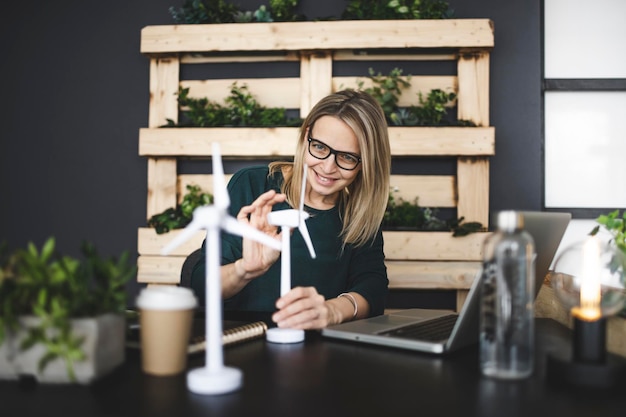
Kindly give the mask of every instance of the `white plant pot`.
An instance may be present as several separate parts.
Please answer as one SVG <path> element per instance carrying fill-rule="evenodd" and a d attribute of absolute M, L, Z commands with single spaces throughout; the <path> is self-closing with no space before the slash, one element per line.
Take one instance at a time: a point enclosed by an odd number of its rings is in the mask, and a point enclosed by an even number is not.
<path fill-rule="evenodd" d="M 38 368 L 39 361 L 45 353 L 45 347 L 41 345 L 36 345 L 25 351 L 20 351 L 19 347 L 22 341 L 26 336 L 26 328 L 35 326 L 39 321 L 38 317 L 26 316 L 19 319 L 20 327 L 17 332 L 8 334 L 4 342 L 0 347 L 0 379 L 17 379 L 24 376 L 31 376 L 43 383 L 72 383 L 87 384 L 108 373 L 125 361 L 125 319 L 123 315 L 115 314 L 106 314 L 92 318 L 72 319 L 72 333 L 84 338 L 82 348 L 86 356 L 85 360 L 73 363 L 76 381 L 70 379 L 64 359 L 57 358 L 47 364 L 40 374 Z"/>

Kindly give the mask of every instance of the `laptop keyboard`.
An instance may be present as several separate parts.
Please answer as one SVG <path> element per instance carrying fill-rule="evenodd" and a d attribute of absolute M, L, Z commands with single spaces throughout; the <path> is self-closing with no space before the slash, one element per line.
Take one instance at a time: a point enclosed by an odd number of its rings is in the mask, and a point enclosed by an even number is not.
<path fill-rule="evenodd" d="M 457 319 L 458 315 L 454 314 L 450 314 L 426 321 L 401 327 L 380 333 L 380 335 L 417 340 L 440 341 L 447 339 L 450 335 Z"/>

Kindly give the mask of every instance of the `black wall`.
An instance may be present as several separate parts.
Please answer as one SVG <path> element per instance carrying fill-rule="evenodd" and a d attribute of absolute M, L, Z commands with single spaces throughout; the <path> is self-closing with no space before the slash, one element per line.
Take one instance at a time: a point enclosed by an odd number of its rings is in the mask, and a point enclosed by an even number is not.
<path fill-rule="evenodd" d="M 76 256 L 82 240 L 92 241 L 103 255 L 116 255 L 126 250 L 136 256 L 137 228 L 146 225 L 147 161 L 138 155 L 138 129 L 147 126 L 149 97 L 149 60 L 139 53 L 140 31 L 146 25 L 174 24 L 168 11 L 170 6 L 181 7 L 183 0 L 33 0 L 13 3 L 0 16 L 0 241 L 7 241 L 10 247 L 20 247 L 31 241 L 40 246 L 47 237 L 55 235 L 59 250 Z M 540 1 L 450 0 L 456 18 L 490 18 L 495 23 L 495 45 L 491 60 L 490 124 L 496 128 L 496 154 L 491 161 L 490 207 L 492 211 L 510 208 L 537 210 L 542 209 L 542 151 L 540 77 Z M 300 0 L 300 9 L 308 18 L 338 16 L 348 3 L 338 0 Z M 244 10 L 252 10 L 266 1 L 237 1 Z M 140 287 L 134 283 L 129 288 L 132 294 Z"/>

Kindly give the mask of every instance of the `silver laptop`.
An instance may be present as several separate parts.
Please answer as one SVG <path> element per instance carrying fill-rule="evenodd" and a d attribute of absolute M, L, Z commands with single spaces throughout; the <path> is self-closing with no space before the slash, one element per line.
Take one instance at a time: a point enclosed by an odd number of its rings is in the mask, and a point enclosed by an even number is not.
<path fill-rule="evenodd" d="M 457 314 L 447 310 L 425 309 L 408 309 L 370 318 L 340 324 L 322 329 L 322 335 L 331 338 L 438 354 L 450 352 L 477 342 L 479 330 L 480 292 L 480 271 L 475 278 L 461 311 Z M 535 297 L 539 292 L 572 215 L 568 213 L 538 212 L 523 212 L 525 228 L 534 238 L 536 254 L 535 264 L 536 270 Z"/>

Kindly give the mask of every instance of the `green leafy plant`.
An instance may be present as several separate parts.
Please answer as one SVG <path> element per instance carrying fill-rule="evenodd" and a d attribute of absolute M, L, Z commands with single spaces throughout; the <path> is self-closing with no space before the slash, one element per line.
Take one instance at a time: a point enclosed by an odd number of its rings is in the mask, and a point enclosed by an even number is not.
<path fill-rule="evenodd" d="M 170 14 L 176 23 L 183 24 L 227 23 L 231 23 L 235 22 L 235 15 L 240 11 L 238 7 L 230 2 L 223 0 L 185 0 L 181 8 L 176 8 L 172 6 L 169 9 Z"/>
<path fill-rule="evenodd" d="M 437 217 L 438 211 L 437 209 L 419 206 L 417 197 L 413 202 L 406 201 L 401 198 L 396 199 L 390 192 L 386 210 L 382 224 L 382 228 L 387 230 L 392 229 L 403 229 L 433 231 L 452 231 L 454 237 L 464 236 L 484 229 L 483 225 L 478 222 L 465 222 L 463 217 L 453 220 L 443 220 Z"/>
<path fill-rule="evenodd" d="M 456 99 L 456 93 L 452 92 L 448 93 L 440 89 L 432 89 L 426 97 L 419 93 L 419 105 L 414 105 L 404 109 L 398 106 L 400 94 L 411 86 L 411 75 L 402 76 L 402 69 L 396 68 L 392 69 L 388 75 L 383 75 L 370 68 L 368 78 L 372 81 L 372 86 L 364 88 L 365 83 L 362 79 L 357 81 L 358 88 L 372 95 L 380 104 L 384 112 L 389 125 L 404 126 L 440 126 L 445 125 L 468 126 L 475 126 L 474 122 L 462 120 L 452 121 L 448 120 L 447 104 Z"/>
<path fill-rule="evenodd" d="M 626 210 L 620 218 L 619 210 L 616 210 L 607 214 L 600 215 L 595 221 L 599 224 L 589 233 L 592 235 L 596 235 L 602 227 L 612 235 L 611 243 L 614 244 L 626 257 Z"/>
<path fill-rule="evenodd" d="M 199 186 L 195 185 L 187 185 L 188 192 L 183 196 L 183 200 L 175 208 L 169 208 L 162 212 L 151 217 L 148 221 L 148 226 L 155 228 L 156 234 L 161 234 L 169 232 L 170 230 L 184 228 L 190 223 L 193 217 L 193 211 L 200 206 L 212 204 L 213 200 L 213 196 L 208 193 L 202 192 Z"/>
<path fill-rule="evenodd" d="M 609 240 L 609 244 L 611 244 L 623 254 L 624 259 L 626 259 L 626 210 L 620 218 L 620 210 L 615 210 L 607 214 L 603 214 L 596 218 L 598 225 L 594 227 L 590 233 L 591 236 L 595 235 L 603 228 L 610 233 L 613 237 Z M 625 268 L 626 266 L 621 262 L 617 261 L 617 257 L 615 257 L 613 266 L 616 268 Z M 626 305 L 625 303 L 620 313 L 621 316 L 626 317 Z M 623 284 L 626 285 L 626 278 L 625 276 Z"/>
<path fill-rule="evenodd" d="M 223 0 L 185 0 L 181 8 L 169 7 L 170 14 L 175 22 L 181 24 L 236 23 L 286 21 L 304 20 L 304 17 L 296 14 L 295 10 L 298 4 L 298 0 L 269 0 L 269 6 L 263 4 L 255 11 L 242 10 L 236 5 L 231 2 Z"/>
<path fill-rule="evenodd" d="M 55 249 L 55 239 L 50 236 L 39 250 L 31 241 L 25 249 L 18 249 L 10 254 L 5 243 L 0 250 L 0 297 L 2 304 L 0 315 L 0 345 L 10 333 L 19 329 L 19 316 L 36 316 L 39 324 L 27 328 L 26 336 L 20 343 L 20 350 L 25 351 L 36 345 L 45 346 L 45 353 L 38 363 L 38 369 L 42 372 L 50 362 L 58 358 L 65 362 L 70 379 L 75 381 L 74 364 L 86 358 L 82 348 L 83 339 L 72 333 L 71 319 L 97 316 L 106 313 L 123 313 L 126 308 L 126 283 L 136 275 L 136 265 L 130 261 L 128 252 L 124 252 L 119 258 L 101 258 L 92 244 L 84 242 L 80 248 L 85 259 L 78 259 L 59 254 Z"/>
<path fill-rule="evenodd" d="M 346 8 L 342 14 L 342 19 L 361 20 L 376 20 L 399 19 L 442 19 L 451 18 L 454 13 L 449 7 L 448 2 L 437 0 L 392 0 L 388 1 L 372 0 L 350 0 Z"/>
<path fill-rule="evenodd" d="M 180 127 L 184 126 L 203 127 L 234 126 L 240 127 L 247 126 L 261 127 L 266 126 L 298 126 L 302 123 L 300 118 L 288 118 L 285 108 L 268 108 L 259 104 L 249 91 L 247 85 L 238 86 L 236 82 L 231 85 L 230 95 L 226 97 L 223 105 L 204 98 L 189 98 L 189 88 L 180 88 L 178 94 L 178 102 L 182 120 L 178 123 L 168 118 L 165 127 Z"/>
<path fill-rule="evenodd" d="M 406 79 L 402 78 L 403 69 L 393 68 L 387 76 L 377 73 L 371 68 L 368 69 L 369 74 L 368 78 L 373 82 L 372 87 L 364 88 L 364 81 L 361 80 L 357 81 L 357 86 L 362 90 L 368 93 L 378 101 L 388 119 L 392 119 L 394 113 L 398 111 L 398 105 L 399 97 L 402 93 L 402 89 L 410 88 L 410 74 Z"/>

